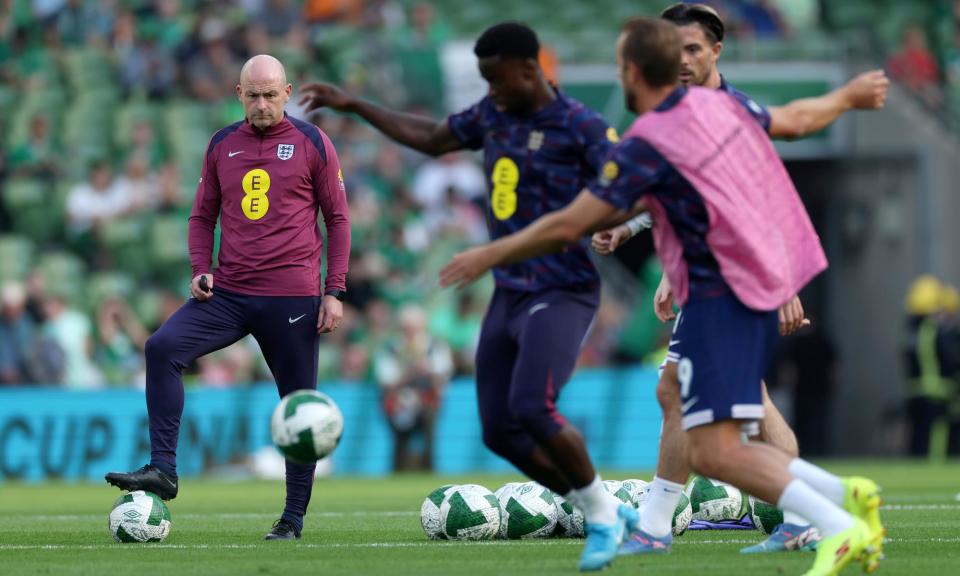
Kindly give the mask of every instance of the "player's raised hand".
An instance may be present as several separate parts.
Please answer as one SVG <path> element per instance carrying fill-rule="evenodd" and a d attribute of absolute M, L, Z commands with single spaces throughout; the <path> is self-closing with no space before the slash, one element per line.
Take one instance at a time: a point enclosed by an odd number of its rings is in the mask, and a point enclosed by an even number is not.
<path fill-rule="evenodd" d="M 353 99 L 350 95 L 335 85 L 324 83 L 310 83 L 302 86 L 299 91 L 302 96 L 299 102 L 301 106 L 306 105 L 306 111 L 309 112 L 324 107 L 328 107 L 340 111 L 345 111 Z"/>
<path fill-rule="evenodd" d="M 846 86 L 851 106 L 858 109 L 878 109 L 884 106 L 890 81 L 883 70 L 873 70 L 861 74 L 849 81 Z"/>
<path fill-rule="evenodd" d="M 213 297 L 214 276 L 208 273 L 196 276 L 191 283 L 191 295 L 198 301 L 205 301 Z"/>
<path fill-rule="evenodd" d="M 670 283 L 665 274 L 663 274 L 654 296 L 654 313 L 661 322 L 667 322 L 673 320 L 676 316 L 673 309 L 673 304 L 674 300 Z"/>
<path fill-rule="evenodd" d="M 610 255 L 622 244 L 630 237 L 630 229 L 624 224 L 623 224 L 610 229 L 597 232 L 593 234 L 591 242 L 592 248 L 595 252 L 601 255 Z"/>
<path fill-rule="evenodd" d="M 456 254 L 451 260 L 440 272 L 440 286 L 445 287 L 454 286 L 461 289 L 473 282 L 492 267 L 488 251 L 486 246 L 480 246 Z"/>
<path fill-rule="evenodd" d="M 810 320 L 805 317 L 805 313 L 800 300 L 798 296 L 795 296 L 778 310 L 779 322 L 780 335 L 787 335 L 791 334 L 802 327 L 810 325 Z"/>
<path fill-rule="evenodd" d="M 317 333 L 329 333 L 334 331 L 338 328 L 343 316 L 343 303 L 333 295 L 325 295 L 321 301 L 321 306 L 317 322 Z"/>

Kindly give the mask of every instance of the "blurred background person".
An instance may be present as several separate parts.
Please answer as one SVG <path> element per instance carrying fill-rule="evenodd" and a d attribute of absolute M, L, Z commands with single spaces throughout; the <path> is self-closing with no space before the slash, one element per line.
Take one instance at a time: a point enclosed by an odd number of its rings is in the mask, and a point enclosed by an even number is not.
<path fill-rule="evenodd" d="M 904 354 L 907 377 L 907 413 L 910 424 L 909 455 L 917 457 L 927 457 L 933 460 L 942 460 L 946 457 L 948 446 L 950 408 L 957 394 L 956 376 L 960 365 L 960 351 L 956 347 L 955 325 L 946 321 L 949 313 L 945 308 L 945 304 L 953 308 L 952 314 L 956 314 L 956 301 L 942 283 L 933 276 L 925 275 L 917 278 L 911 285 L 906 297 L 906 334 Z"/>
<path fill-rule="evenodd" d="M 434 424 L 442 396 L 453 370 L 453 363 L 449 347 L 427 331 L 427 319 L 422 307 L 408 303 L 397 313 L 398 334 L 374 356 L 374 373 L 382 393 L 382 405 L 394 437 L 393 471 L 433 470 Z"/>

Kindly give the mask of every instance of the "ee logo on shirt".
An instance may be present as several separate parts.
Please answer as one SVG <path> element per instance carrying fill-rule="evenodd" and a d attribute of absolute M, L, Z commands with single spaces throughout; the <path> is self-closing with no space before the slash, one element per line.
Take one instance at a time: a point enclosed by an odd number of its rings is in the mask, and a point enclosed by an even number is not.
<path fill-rule="evenodd" d="M 260 168 L 256 168 L 247 172 L 242 179 L 242 187 L 245 195 L 241 203 L 242 210 L 248 219 L 255 221 L 260 219 L 265 216 L 269 209 L 269 201 L 267 194 L 270 188 L 271 182 L 269 174 L 264 170 Z"/>
<path fill-rule="evenodd" d="M 517 210 L 517 198 L 516 189 L 519 179 L 519 170 L 517 164 L 511 159 L 507 157 L 501 157 L 494 165 L 491 178 L 493 185 L 493 190 L 491 200 L 491 207 L 495 217 L 502 221 L 509 219 Z"/>

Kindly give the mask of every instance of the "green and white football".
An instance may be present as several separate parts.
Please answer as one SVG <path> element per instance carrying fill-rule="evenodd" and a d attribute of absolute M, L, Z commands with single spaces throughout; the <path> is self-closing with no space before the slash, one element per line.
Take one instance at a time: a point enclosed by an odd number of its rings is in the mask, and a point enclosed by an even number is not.
<path fill-rule="evenodd" d="M 429 539 L 434 540 L 447 539 L 443 532 L 440 516 L 440 506 L 447 492 L 456 486 L 448 484 L 440 487 L 432 491 L 423 501 L 420 512 L 422 528 Z"/>
<path fill-rule="evenodd" d="M 630 497 L 630 501 L 636 509 L 640 507 L 638 499 L 645 490 L 648 485 L 646 481 L 638 479 L 629 479 L 622 481 L 621 486 L 623 490 L 625 490 Z"/>
<path fill-rule="evenodd" d="M 303 464 L 311 464 L 329 455 L 337 447 L 343 432 L 343 417 L 338 407 L 332 399 L 324 393 L 314 390 L 305 389 L 292 392 L 283 398 L 275 409 L 271 419 L 271 434 L 273 442 L 288 460 Z"/>
<path fill-rule="evenodd" d="M 618 480 L 604 480 L 603 483 L 604 489 L 609 493 L 613 495 L 622 502 L 628 504 L 633 505 L 633 501 L 629 492 L 623 487 L 623 483 Z"/>
<path fill-rule="evenodd" d="M 499 537 L 508 539 L 531 538 L 545 538 L 553 535 L 558 519 L 557 509 L 552 491 L 535 482 L 528 482 L 517 485 L 502 487 L 497 496 L 502 512 L 502 519 Z"/>
<path fill-rule="evenodd" d="M 584 517 L 582 512 L 558 494 L 553 493 L 553 497 L 555 502 L 557 517 L 557 522 L 554 533 L 555 536 L 577 538 L 581 538 L 585 536 L 584 523 Z"/>
<path fill-rule="evenodd" d="M 440 506 L 440 519 L 444 536 L 450 540 L 484 540 L 496 538 L 499 533 L 502 519 L 501 508 L 496 496 L 487 489 L 478 485 L 469 484 L 456 487 L 445 494 Z"/>
<path fill-rule="evenodd" d="M 758 499 L 750 495 L 748 501 L 750 508 L 750 513 L 751 519 L 755 527 L 764 534 L 767 535 L 771 533 L 775 527 L 783 523 L 783 512 L 774 505 Z"/>
<path fill-rule="evenodd" d="M 728 484 L 701 476 L 694 476 L 687 486 L 685 491 L 691 503 L 694 520 L 717 522 L 732 520 L 739 520 L 749 512 L 747 500 L 739 489 Z"/>
<path fill-rule="evenodd" d="M 123 543 L 150 542 L 162 542 L 169 534 L 171 527 L 171 517 L 170 512 L 165 503 L 156 495 L 150 492 L 135 491 L 122 496 L 115 501 L 109 516 L 108 528 L 115 541 Z"/>
<path fill-rule="evenodd" d="M 682 494 L 674 513 L 672 524 L 672 532 L 674 536 L 682 536 L 688 529 L 693 517 L 693 512 L 691 503 L 686 494 Z"/>

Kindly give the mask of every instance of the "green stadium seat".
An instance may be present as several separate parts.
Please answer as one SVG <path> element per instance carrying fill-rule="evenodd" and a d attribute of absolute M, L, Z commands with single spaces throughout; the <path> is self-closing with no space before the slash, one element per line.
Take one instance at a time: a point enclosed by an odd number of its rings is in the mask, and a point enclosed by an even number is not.
<path fill-rule="evenodd" d="M 151 256 L 159 265 L 168 264 L 189 262 L 187 239 L 188 229 L 188 220 L 178 215 L 162 215 L 155 218 L 151 225 L 150 236 Z"/>
<path fill-rule="evenodd" d="M 80 258 L 70 252 L 50 252 L 41 256 L 38 261 L 37 266 L 44 280 L 48 290 L 66 297 L 71 303 L 78 304 L 82 302 L 86 276 L 86 266 Z"/>
<path fill-rule="evenodd" d="M 101 229 L 100 238 L 103 248 L 107 250 L 112 257 L 115 266 L 140 278 L 148 276 L 155 266 L 150 257 L 150 249 L 147 234 L 149 224 L 146 217 L 128 216 L 105 223 Z"/>
<path fill-rule="evenodd" d="M 108 52 L 95 48 L 70 49 L 64 54 L 63 62 L 67 80 L 77 93 L 83 93 L 100 90 L 105 86 L 115 84 L 115 72 L 114 59 Z"/>
<path fill-rule="evenodd" d="M 53 185 L 42 180 L 27 178 L 14 178 L 6 183 L 3 201 L 7 210 L 15 216 L 12 223 L 13 230 L 20 234 L 27 235 L 39 242 L 46 242 L 62 237 L 64 225 L 64 205 L 58 202 Z"/>
<path fill-rule="evenodd" d="M 0 281 L 17 280 L 23 280 L 28 273 L 33 263 L 34 245 L 28 236 L 8 235 L 0 235 Z"/>
<path fill-rule="evenodd" d="M 117 297 L 127 300 L 133 296 L 136 290 L 137 282 L 131 275 L 119 271 L 96 272 L 89 276 L 86 285 L 87 308 L 92 314 L 104 299 L 111 297 Z"/>

